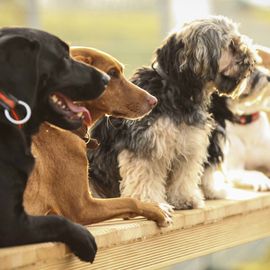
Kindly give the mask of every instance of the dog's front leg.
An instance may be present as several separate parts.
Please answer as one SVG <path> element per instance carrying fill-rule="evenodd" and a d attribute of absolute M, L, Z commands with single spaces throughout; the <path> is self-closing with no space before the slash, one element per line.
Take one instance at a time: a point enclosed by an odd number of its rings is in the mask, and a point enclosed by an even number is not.
<path fill-rule="evenodd" d="M 141 202 L 141 201 L 131 198 L 123 198 L 101 199 L 96 199 L 92 198 L 89 192 L 87 200 L 85 195 L 83 200 L 80 205 L 76 205 L 75 211 L 69 211 L 68 215 L 72 220 L 82 224 L 90 224 L 99 222 L 107 220 L 114 218 L 122 218 L 120 217 L 129 218 L 139 216 L 143 216 L 150 220 L 156 221 L 159 226 L 164 227 L 169 226 L 172 222 L 171 215 L 173 211 L 172 207 L 167 204 L 161 204 Z M 70 208 L 74 210 L 74 204 Z"/>
<path fill-rule="evenodd" d="M 177 165 L 173 167 L 173 172 L 169 181 L 169 185 L 167 191 L 168 202 L 172 205 L 177 209 L 182 209 L 203 208 L 204 206 L 204 199 L 201 191 L 199 187 L 200 180 L 200 176 L 198 172 L 202 171 L 202 165 L 195 161 L 191 161 L 187 162 L 184 160 L 179 160 Z"/>
<path fill-rule="evenodd" d="M 219 170 L 218 166 L 213 165 L 206 168 L 205 169 L 204 173 L 203 173 L 201 186 L 205 197 L 207 199 L 224 199 L 226 196 L 229 190 L 229 186 L 227 185 L 225 180 L 225 176 L 222 171 Z"/>
<path fill-rule="evenodd" d="M 62 217 L 56 216 L 31 216 L 26 214 L 22 205 L 23 199 L 23 194 L 27 180 L 27 174 L 23 172 L 20 172 L 13 167 L 3 163 L 0 163 L 0 171 L 5 173 L 0 174 L 0 196 L 1 200 L 0 213 L 0 247 L 5 247 L 28 244 L 48 242 L 62 242 L 68 245 L 73 252 L 81 259 L 85 261 L 93 261 L 96 253 L 97 248 L 93 236 L 83 227 L 81 225 L 75 224 Z"/>
<path fill-rule="evenodd" d="M 130 197 L 138 199 L 147 202 L 166 203 L 166 192 L 165 187 L 168 168 L 166 161 L 161 158 L 159 159 L 143 158 L 127 150 L 124 150 L 118 155 L 118 159 L 120 172 L 122 179 L 120 183 L 120 189 L 122 197 Z"/>

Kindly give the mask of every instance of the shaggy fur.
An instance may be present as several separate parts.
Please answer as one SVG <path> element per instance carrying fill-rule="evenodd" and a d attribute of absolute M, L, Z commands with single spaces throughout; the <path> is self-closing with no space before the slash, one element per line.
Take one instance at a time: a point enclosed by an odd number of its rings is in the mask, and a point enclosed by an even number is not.
<path fill-rule="evenodd" d="M 146 201 L 162 202 L 166 201 L 180 209 L 203 207 L 204 203 L 202 194 L 199 185 L 203 169 L 203 165 L 207 157 L 208 138 L 212 128 L 212 122 L 208 108 L 213 87 L 223 94 L 230 94 L 238 92 L 240 88 L 233 92 L 235 88 L 247 74 L 254 64 L 254 57 L 253 52 L 244 38 L 238 32 L 235 25 L 227 18 L 218 16 L 203 20 L 197 20 L 185 25 L 179 32 L 172 34 L 156 52 L 156 57 L 151 67 L 139 69 L 132 78 L 133 82 L 145 89 L 158 98 L 159 103 L 150 114 L 138 122 L 110 118 L 108 122 L 105 118 L 97 125 L 92 135 L 101 142 L 101 146 L 96 150 L 89 150 L 89 158 L 92 165 L 90 169 L 90 174 L 97 191 L 105 192 L 105 196 L 131 196 Z"/>
<path fill-rule="evenodd" d="M 224 96 L 220 96 L 214 92 L 212 99 L 210 110 L 209 110 L 215 122 L 214 128 L 211 133 L 210 138 L 210 143 L 208 146 L 208 156 L 207 161 L 204 165 L 204 171 L 201 186 L 206 199 L 220 199 L 226 197 L 226 189 L 224 185 L 220 185 L 220 181 L 215 178 L 214 179 L 214 175 L 220 168 L 221 163 L 224 161 L 224 148 L 226 140 L 226 120 L 234 124 L 235 118 L 233 113 L 230 109 L 228 103 L 228 97 Z"/>
<path fill-rule="evenodd" d="M 33 137 L 32 153 L 37 157 L 37 163 L 29 179 L 24 196 L 24 205 L 27 211 L 34 215 L 57 214 L 68 218 L 81 224 L 90 224 L 118 217 L 132 217 L 140 215 L 155 221 L 161 226 L 168 226 L 171 222 L 171 207 L 168 205 L 141 202 L 132 198 L 94 199 L 91 195 L 88 183 L 88 165 L 86 153 L 86 144 L 82 139 L 68 131 L 61 130 L 47 123 L 43 124 L 38 134 Z M 115 116 L 120 115 L 126 118 L 132 119 L 140 117 L 150 112 L 157 102 L 156 98 L 137 86 L 129 82 L 124 75 L 123 70 L 123 66 L 113 57 L 101 51 L 92 48 L 80 47 L 71 47 L 71 54 L 74 58 L 88 64 L 91 64 L 110 75 L 111 79 L 105 92 L 100 98 L 91 101 L 83 102 L 83 104 L 91 113 L 93 122 L 106 114 Z M 68 166 L 66 166 L 66 160 L 68 160 Z M 83 132 L 77 132 L 83 135 Z"/>

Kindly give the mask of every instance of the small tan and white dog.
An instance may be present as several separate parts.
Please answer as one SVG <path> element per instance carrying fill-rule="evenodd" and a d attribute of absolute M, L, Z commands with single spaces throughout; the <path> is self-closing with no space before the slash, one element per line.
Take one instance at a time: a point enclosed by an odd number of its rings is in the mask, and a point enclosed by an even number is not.
<path fill-rule="evenodd" d="M 259 71 L 261 70 L 257 70 L 252 75 L 248 86 L 242 96 L 239 100 L 229 100 L 229 104 L 232 111 L 236 117 L 236 123 L 232 123 L 227 121 L 226 125 L 227 139 L 227 143 L 224 154 L 224 164 L 225 174 L 228 181 L 239 187 L 249 187 L 259 191 L 265 191 L 270 190 L 270 179 L 266 176 L 267 175 L 257 170 L 261 169 L 270 172 L 270 126 L 268 116 L 266 112 L 270 110 L 270 81 L 269 70 Z"/>
<path fill-rule="evenodd" d="M 224 180 L 236 187 L 251 188 L 258 191 L 266 191 L 270 190 L 270 180 L 266 174 L 262 173 L 259 169 L 270 172 L 270 126 L 268 116 L 266 112 L 270 110 L 270 49 L 258 46 L 257 51 L 262 60 L 250 77 L 247 86 L 245 90 L 238 99 L 234 100 L 230 98 L 214 96 L 211 111 L 216 122 L 217 126 L 210 139 L 210 145 L 208 149 L 208 162 L 205 166 L 205 170 L 202 183 L 202 188 L 207 199 L 218 199 L 226 197 L 227 189 Z M 224 141 L 224 133 L 226 133 L 226 140 Z"/>

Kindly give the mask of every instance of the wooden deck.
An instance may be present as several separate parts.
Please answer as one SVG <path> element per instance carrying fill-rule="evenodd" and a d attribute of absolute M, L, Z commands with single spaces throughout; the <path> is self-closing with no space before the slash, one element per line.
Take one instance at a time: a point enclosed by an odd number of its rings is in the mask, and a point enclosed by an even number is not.
<path fill-rule="evenodd" d="M 64 244 L 50 243 L 17 247 L 0 249 L 0 269 L 61 269 L 65 270 L 71 269 L 123 270 L 159 269 L 180 262 L 252 241 L 270 236 L 270 193 L 259 193 L 234 189 L 227 200 L 207 201 L 205 209 L 177 211 L 174 216 L 174 224 L 167 228 L 159 229 L 153 221 L 148 221 L 143 218 L 138 218 L 127 221 L 119 220 L 113 220 L 94 225 L 88 227 L 95 237 L 99 247 L 96 259 L 93 265 L 82 262 L 71 254 Z"/>

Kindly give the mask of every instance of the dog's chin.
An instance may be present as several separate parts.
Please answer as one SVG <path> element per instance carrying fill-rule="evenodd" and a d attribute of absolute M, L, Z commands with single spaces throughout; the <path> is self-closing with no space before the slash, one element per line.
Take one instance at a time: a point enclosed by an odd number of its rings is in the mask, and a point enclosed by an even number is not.
<path fill-rule="evenodd" d="M 83 120 L 72 120 L 60 114 L 59 114 L 51 112 L 47 115 L 46 120 L 47 122 L 63 129 L 68 130 L 74 130 L 78 129 L 82 126 L 83 122 Z"/>
<path fill-rule="evenodd" d="M 109 115 L 112 116 L 116 118 L 120 118 L 130 120 L 139 120 L 149 114 L 152 111 L 148 111 L 144 113 L 140 112 L 135 112 L 133 111 L 125 112 L 114 111 Z"/>

